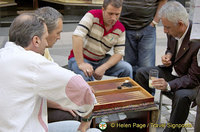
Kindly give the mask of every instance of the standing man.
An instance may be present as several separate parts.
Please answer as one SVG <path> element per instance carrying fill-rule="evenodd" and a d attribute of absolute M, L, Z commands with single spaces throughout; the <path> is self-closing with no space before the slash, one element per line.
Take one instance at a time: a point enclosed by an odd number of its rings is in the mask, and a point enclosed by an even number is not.
<path fill-rule="evenodd" d="M 96 10 L 92 10 L 85 14 L 85 15 L 80 22 L 77 27 L 73 34 L 73 49 L 70 54 L 68 63 L 69 69 L 73 70 L 76 74 L 81 74 L 86 81 L 91 81 L 95 79 L 100 80 L 102 79 L 103 75 L 106 75 L 118 77 L 132 77 L 132 69 L 130 65 L 126 62 L 121 60 L 124 54 L 125 42 L 125 30 L 123 25 L 118 21 L 122 8 L 122 4 L 123 0 L 104 0 L 102 9 Z M 114 54 L 111 57 L 108 53 L 113 47 Z"/>
<path fill-rule="evenodd" d="M 152 80 L 152 86 L 157 89 L 164 91 L 170 91 L 173 93 L 172 104 L 172 109 L 169 122 L 165 128 L 164 132 L 180 132 L 182 128 L 181 125 L 183 125 L 187 119 L 191 103 L 196 98 L 198 88 L 200 81 L 200 69 L 197 63 L 197 54 L 200 47 L 200 42 L 190 42 L 190 36 L 192 24 L 189 21 L 188 14 L 185 8 L 178 2 L 174 1 L 170 1 L 165 4 L 160 10 L 159 15 L 161 17 L 162 23 L 164 27 L 164 31 L 167 35 L 168 38 L 167 49 L 164 56 L 162 56 L 162 61 L 163 65 L 156 67 L 152 67 L 142 68 L 138 69 L 136 76 L 136 81 L 144 88 L 151 93 L 152 91 L 148 84 L 149 80 L 149 76 L 148 76 L 150 69 L 154 68 L 159 71 L 159 78 Z M 174 129 L 173 126 L 177 126 Z"/>
<path fill-rule="evenodd" d="M 53 62 L 54 62 L 53 59 L 50 54 L 48 48 L 52 48 L 56 41 L 61 38 L 60 35 L 63 29 L 63 18 L 62 14 L 55 9 L 51 7 L 43 7 L 38 9 L 34 12 L 38 15 L 44 18 L 44 20 L 47 26 L 48 31 L 48 35 L 47 39 L 48 45 L 46 49 L 45 50 L 44 56 L 49 60 Z M 71 110 L 64 108 L 61 107 L 53 102 L 52 102 L 48 100 L 48 120 L 49 124 L 51 122 L 67 120 L 76 120 L 78 119 L 75 113 Z"/>
<path fill-rule="evenodd" d="M 124 0 L 123 2 L 123 6 L 121 15 L 120 20 L 125 27 L 126 31 L 126 32 L 125 55 L 124 60 L 131 64 L 133 71 L 133 79 L 135 76 L 135 74 L 138 68 L 142 67 L 155 66 L 155 58 L 156 36 L 156 26 L 159 22 L 160 20 L 158 16 L 158 12 L 162 6 L 164 4 L 168 1 L 166 0 Z"/>
<path fill-rule="evenodd" d="M 65 69 L 50 61 L 43 57 L 44 51 L 48 44 L 47 41 L 48 34 L 47 27 L 42 18 L 35 14 L 30 13 L 28 14 L 22 14 L 15 18 L 10 27 L 9 32 L 9 42 L 7 42 L 4 48 L 0 49 L 0 63 L 1 67 L 0 72 L 0 105 L 1 111 L 0 116 L 1 132 L 34 132 L 32 131 L 41 132 L 48 132 L 47 119 L 47 100 L 50 100 L 58 104 L 62 107 L 74 110 L 78 114 L 83 117 L 79 129 L 81 131 L 86 131 L 89 127 L 92 121 L 89 121 L 94 105 L 95 98 L 89 86 L 81 76 L 75 74 L 69 70 Z M 69 132 L 73 130 L 77 131 L 78 128 L 76 124 L 72 123 L 70 127 L 66 127 L 68 124 L 63 123 L 60 128 Z"/>

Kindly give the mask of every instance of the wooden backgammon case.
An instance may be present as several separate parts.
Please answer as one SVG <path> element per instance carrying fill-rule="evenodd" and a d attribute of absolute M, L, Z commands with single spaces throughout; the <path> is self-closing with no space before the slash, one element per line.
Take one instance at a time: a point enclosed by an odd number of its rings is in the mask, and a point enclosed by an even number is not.
<path fill-rule="evenodd" d="M 106 109 L 118 107 L 122 107 L 130 105 L 140 104 L 143 103 L 154 102 L 154 97 L 150 94 L 143 88 L 129 77 L 122 77 L 124 78 L 120 78 L 107 80 L 98 81 L 88 82 L 89 85 L 94 89 L 96 98 L 97 99 L 97 103 L 94 108 L 94 111 L 97 111 L 102 109 Z"/>
<path fill-rule="evenodd" d="M 154 101 L 154 97 L 150 94 L 143 88 L 137 83 L 135 81 L 128 77 L 122 77 L 124 78 L 120 78 L 105 80 L 88 82 L 88 83 L 94 90 L 95 95 L 97 102 L 94 107 L 93 114 L 94 117 L 93 122 L 93 127 L 97 127 L 98 128 L 99 123 L 102 122 L 101 118 L 105 116 L 115 115 L 120 113 L 124 113 L 128 116 L 125 120 L 116 119 L 115 121 L 112 120 L 107 122 L 108 124 L 108 128 L 104 131 L 108 132 L 113 131 L 119 132 L 134 131 L 138 131 L 138 129 L 122 129 L 110 127 L 109 124 L 117 123 L 121 123 L 126 124 L 131 122 L 134 123 L 138 123 L 147 124 L 150 122 L 151 118 L 153 111 L 157 110 L 156 114 L 158 113 L 158 109 L 155 104 Z M 144 128 L 143 130 L 139 129 L 140 132 L 148 132 L 150 128 Z"/>

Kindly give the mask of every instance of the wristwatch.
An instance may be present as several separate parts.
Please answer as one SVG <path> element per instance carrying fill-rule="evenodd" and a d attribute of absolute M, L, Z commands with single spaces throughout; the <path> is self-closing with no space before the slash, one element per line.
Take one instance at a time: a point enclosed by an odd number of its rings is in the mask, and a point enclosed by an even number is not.
<path fill-rule="evenodd" d="M 157 22 L 153 20 L 152 22 L 154 25 L 156 27 L 158 23 Z"/>
<path fill-rule="evenodd" d="M 168 82 L 167 84 L 167 88 L 166 88 L 168 92 L 169 90 L 170 92 L 171 88 L 169 84 Z"/>
<path fill-rule="evenodd" d="M 87 118 L 83 118 L 82 116 L 81 121 L 86 122 L 88 122 L 92 120 L 93 116 L 92 115 Z"/>

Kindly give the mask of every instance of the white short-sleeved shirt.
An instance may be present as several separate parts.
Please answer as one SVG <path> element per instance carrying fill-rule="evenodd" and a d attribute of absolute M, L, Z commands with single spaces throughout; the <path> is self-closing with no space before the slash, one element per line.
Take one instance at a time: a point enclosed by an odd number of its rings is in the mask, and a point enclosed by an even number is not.
<path fill-rule="evenodd" d="M 89 86 L 80 75 L 77 75 L 71 71 L 66 69 L 62 68 L 55 63 L 48 60 L 43 56 L 32 51 L 28 51 L 21 47 L 11 42 L 7 42 L 4 48 L 0 49 L 0 66 L 1 64 L 0 73 L 0 115 L 0 132 L 39 132 L 48 131 L 47 124 L 47 99 L 56 102 L 62 106 L 76 111 L 80 116 L 84 116 L 88 114 L 92 111 L 94 104 L 94 96 L 91 91 Z"/>

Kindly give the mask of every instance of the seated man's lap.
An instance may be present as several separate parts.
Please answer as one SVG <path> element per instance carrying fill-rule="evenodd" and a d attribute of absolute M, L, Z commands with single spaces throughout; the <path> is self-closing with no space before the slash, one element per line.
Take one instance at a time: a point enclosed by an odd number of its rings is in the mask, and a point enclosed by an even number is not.
<path fill-rule="evenodd" d="M 68 61 L 68 66 L 69 70 L 71 70 L 75 72 L 76 74 L 80 74 L 84 79 L 84 80 L 88 81 L 92 81 L 95 79 L 93 77 L 89 77 L 85 76 L 84 72 L 78 68 L 78 66 L 74 57 L 72 58 Z M 88 63 L 90 62 L 85 59 L 83 60 L 87 63 Z"/>
<path fill-rule="evenodd" d="M 63 121 L 51 123 L 48 124 L 48 132 L 79 132 L 76 130 L 78 130 L 80 123 L 81 122 L 70 120 L 68 121 Z M 90 128 L 85 132 L 101 132 L 99 129 L 95 128 Z"/>
<path fill-rule="evenodd" d="M 193 88 L 189 89 L 190 88 L 186 89 L 182 89 L 175 91 L 174 98 L 176 100 L 180 100 L 184 98 L 186 98 L 190 100 L 190 101 L 194 101 L 197 95 L 197 88 Z"/>
<path fill-rule="evenodd" d="M 119 61 L 117 64 L 110 68 L 106 71 L 105 75 L 119 77 L 131 77 L 132 79 L 132 68 L 130 64 L 124 61 Z M 87 77 L 83 74 L 85 73 L 79 69 L 77 64 L 75 58 L 71 58 L 68 62 L 68 66 L 70 70 L 74 71 L 75 73 L 79 74 L 87 81 L 92 81 L 95 79 L 92 77 Z M 94 70 L 98 67 L 105 63 L 110 57 L 110 55 L 105 55 L 107 56 L 103 59 L 99 61 L 92 61 L 85 59 L 84 58 L 84 62 L 91 64 L 93 66 Z"/>
<path fill-rule="evenodd" d="M 48 132 L 67 132 L 65 131 L 70 132 L 76 132 L 77 131 L 80 124 L 81 123 L 77 121 L 73 121 L 72 120 L 68 121 L 63 121 L 51 123 L 48 124 Z"/>
<path fill-rule="evenodd" d="M 78 115 L 75 117 L 69 112 L 57 109 L 52 108 L 48 108 L 48 123 L 60 121 L 69 120 L 78 120 L 79 116 L 78 118 Z"/>
<path fill-rule="evenodd" d="M 133 74 L 132 67 L 128 62 L 123 61 L 119 61 L 117 64 L 110 68 L 106 71 L 105 75 L 119 77 L 128 77 L 132 78 L 132 72 Z"/>

